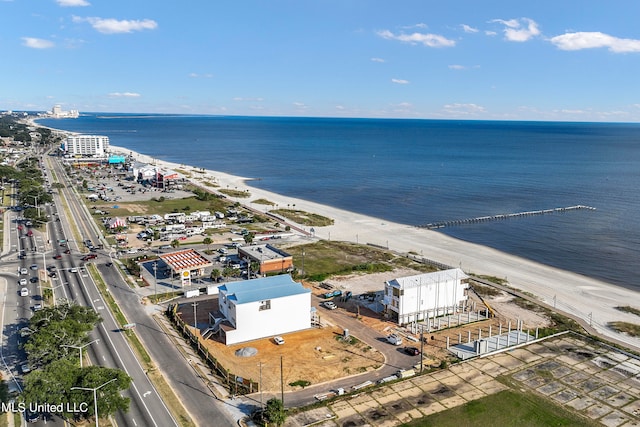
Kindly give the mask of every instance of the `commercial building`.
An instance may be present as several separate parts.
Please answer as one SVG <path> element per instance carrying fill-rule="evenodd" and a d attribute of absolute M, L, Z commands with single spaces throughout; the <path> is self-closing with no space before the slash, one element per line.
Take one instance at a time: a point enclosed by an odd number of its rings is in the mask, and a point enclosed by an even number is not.
<path fill-rule="evenodd" d="M 102 158 L 107 156 L 107 151 L 109 147 L 109 139 L 107 136 L 89 135 L 71 135 L 66 138 L 63 146 L 63 150 L 67 156 L 95 157 Z"/>
<path fill-rule="evenodd" d="M 301 283 L 294 282 L 290 275 L 279 275 L 270 277 L 236 282 L 229 282 L 219 287 L 219 313 L 210 313 L 211 325 L 210 331 L 218 335 L 223 342 L 227 345 L 269 337 L 311 328 L 311 291 L 303 287 Z"/>
<path fill-rule="evenodd" d="M 258 244 L 254 245 L 244 246 L 238 248 L 238 257 L 250 263 L 257 263 L 259 266 L 258 274 L 278 273 L 282 273 L 290 271 L 293 267 L 293 257 L 284 251 L 267 244 Z"/>
<path fill-rule="evenodd" d="M 468 298 L 467 293 L 469 278 L 460 268 L 445 270 L 394 279 L 385 283 L 384 298 L 384 303 L 387 313 L 401 325 L 434 317 L 455 313 L 458 309 Z"/>
<path fill-rule="evenodd" d="M 170 271 L 170 275 L 173 277 L 175 276 L 180 278 L 180 282 L 183 287 L 189 287 L 194 278 L 203 277 L 205 274 L 205 268 L 213 266 L 212 262 L 198 252 L 192 249 L 188 249 L 160 255 L 160 259 L 166 264 Z"/>

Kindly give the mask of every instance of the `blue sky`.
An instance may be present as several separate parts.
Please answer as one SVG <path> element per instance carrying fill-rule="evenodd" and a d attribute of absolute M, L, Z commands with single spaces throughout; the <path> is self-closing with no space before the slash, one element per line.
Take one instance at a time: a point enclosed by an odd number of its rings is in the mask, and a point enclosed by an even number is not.
<path fill-rule="evenodd" d="M 238 115 L 544 120 L 640 122 L 640 0 L 454 0 L 442 1 L 420 0 L 190 0 L 183 2 L 153 0 L 0 0 L 0 49 L 3 59 L 0 110 L 48 110 L 55 104 L 87 112 L 117 112 Z"/>

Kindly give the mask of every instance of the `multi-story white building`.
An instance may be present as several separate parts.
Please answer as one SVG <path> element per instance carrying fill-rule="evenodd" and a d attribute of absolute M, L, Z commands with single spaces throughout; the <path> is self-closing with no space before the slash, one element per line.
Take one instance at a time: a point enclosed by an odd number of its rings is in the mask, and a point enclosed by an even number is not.
<path fill-rule="evenodd" d="M 402 325 L 432 317 L 455 313 L 460 304 L 468 299 L 467 293 L 469 278 L 460 268 L 451 269 L 400 278 L 385 282 L 384 301 L 387 312 L 397 319 L 398 324 Z"/>
<path fill-rule="evenodd" d="M 106 157 L 109 146 L 109 139 L 107 136 L 87 135 L 71 135 L 66 138 L 64 149 L 65 153 L 71 156 L 96 157 Z"/>
<path fill-rule="evenodd" d="M 219 287 L 219 312 L 225 317 L 216 321 L 221 324 L 216 330 L 227 345 L 259 339 L 311 328 L 311 291 L 293 280 L 290 275 L 279 275 L 265 278 L 227 283 Z"/>

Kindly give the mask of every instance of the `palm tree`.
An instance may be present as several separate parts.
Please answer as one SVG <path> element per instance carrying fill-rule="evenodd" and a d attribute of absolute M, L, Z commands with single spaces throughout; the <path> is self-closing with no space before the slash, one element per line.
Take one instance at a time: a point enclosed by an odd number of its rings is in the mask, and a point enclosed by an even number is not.
<path fill-rule="evenodd" d="M 208 251 L 210 246 L 213 242 L 213 241 L 210 237 L 205 237 L 203 240 L 203 244 L 205 244 L 207 248 Z"/>
<path fill-rule="evenodd" d="M 180 245 L 180 244 L 179 240 L 175 239 L 169 244 L 174 248 L 174 249 L 179 247 Z"/>
<path fill-rule="evenodd" d="M 217 282 L 220 277 L 221 277 L 221 273 L 220 270 L 216 269 L 213 269 L 211 272 L 210 277 L 212 281 Z"/>

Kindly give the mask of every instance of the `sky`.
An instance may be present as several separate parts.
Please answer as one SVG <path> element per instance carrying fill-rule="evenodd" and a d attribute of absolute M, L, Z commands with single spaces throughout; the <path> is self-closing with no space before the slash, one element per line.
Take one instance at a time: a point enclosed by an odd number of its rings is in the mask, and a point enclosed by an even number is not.
<path fill-rule="evenodd" d="M 182 2 L 152 0 L 0 0 L 0 52 L 3 58 L 0 74 L 0 110 L 47 111 L 56 104 L 83 112 L 106 112 L 265 116 L 344 117 L 445 119 L 640 122 L 640 0 L 439 0 L 189 0 Z"/>

